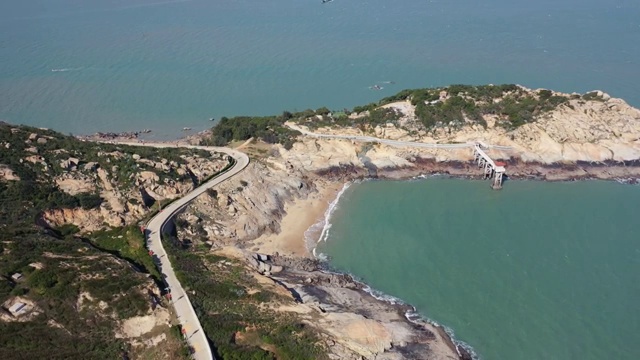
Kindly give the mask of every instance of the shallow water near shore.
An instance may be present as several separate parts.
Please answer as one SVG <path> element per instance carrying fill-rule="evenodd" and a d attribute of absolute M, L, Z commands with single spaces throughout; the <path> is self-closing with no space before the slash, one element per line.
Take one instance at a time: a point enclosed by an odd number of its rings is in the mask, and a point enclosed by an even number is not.
<path fill-rule="evenodd" d="M 491 191 L 487 182 L 456 179 L 431 178 L 424 180 L 402 181 L 371 181 L 355 184 L 345 191 L 332 217 L 328 240 L 319 244 L 318 251 L 329 255 L 331 265 L 366 281 L 371 287 L 415 305 L 421 315 L 453 330 L 457 339 L 469 344 L 481 359 L 637 359 L 640 353 L 640 308 L 636 305 L 640 294 L 640 187 L 600 181 L 566 182 L 508 181 L 502 191 Z"/>
<path fill-rule="evenodd" d="M 153 130 L 151 138 L 175 138 L 184 126 L 199 130 L 211 127 L 210 117 L 277 114 L 285 110 L 301 110 L 326 106 L 336 109 L 366 104 L 404 89 L 453 84 L 518 83 L 531 87 L 545 87 L 568 92 L 601 89 L 634 105 L 640 106 L 640 59 L 640 3 L 635 0 L 542 0 L 534 2 L 502 0 L 406 0 L 398 3 L 385 0 L 338 0 L 322 5 L 320 0 L 236 1 L 208 0 L 112 0 L 90 1 L 60 0 L 0 1 L 0 120 L 47 127 L 77 134 L 107 131 Z M 382 86 L 382 91 L 370 90 L 372 85 Z"/>

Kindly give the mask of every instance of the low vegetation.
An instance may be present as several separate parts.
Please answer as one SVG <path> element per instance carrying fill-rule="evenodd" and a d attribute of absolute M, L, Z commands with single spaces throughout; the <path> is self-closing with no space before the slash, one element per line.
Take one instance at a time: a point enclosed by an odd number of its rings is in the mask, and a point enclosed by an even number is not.
<path fill-rule="evenodd" d="M 235 261 L 209 254 L 207 250 L 199 250 L 166 233 L 163 237 L 165 246 L 176 269 L 176 275 L 187 292 L 199 318 L 205 332 L 213 347 L 217 358 L 226 360 L 257 359 L 325 359 L 324 352 L 314 331 L 303 324 L 290 314 L 282 314 L 269 309 L 268 304 L 271 300 L 282 304 L 292 300 L 264 288 L 249 274 L 247 270 Z"/>
<path fill-rule="evenodd" d="M 158 303 L 148 292 L 156 288 L 154 283 L 160 276 L 144 245 L 144 240 L 139 229 L 134 225 L 78 236 L 80 228 L 68 223 L 53 230 L 40 221 L 40 213 L 46 209 L 67 208 L 95 208 L 101 206 L 103 200 L 98 193 L 83 193 L 70 195 L 58 189 L 53 179 L 66 171 L 59 163 L 73 156 L 88 162 L 94 161 L 104 167 L 119 166 L 123 171 L 119 176 L 127 179 L 145 165 L 133 166 L 132 153 L 159 161 L 163 158 L 182 161 L 180 155 L 196 153 L 161 149 L 157 153 L 152 149 L 84 142 L 52 131 L 0 123 L 0 163 L 11 169 L 21 180 L 0 180 L 0 306 L 0 359 L 118 359 L 136 353 L 126 340 L 115 337 L 121 319 L 148 314 Z M 170 359 L 184 359 L 188 358 L 180 336 L 171 340 L 174 347 L 164 348 L 163 355 Z M 14 316 L 7 312 L 8 303 L 28 302 L 28 310 L 24 315 Z M 121 157 L 104 156 L 105 152 L 121 152 Z M 34 155 L 39 162 L 24 161 Z M 34 138 L 47 140 L 38 142 Z"/>
<path fill-rule="evenodd" d="M 121 258 L 125 259 L 136 266 L 140 271 L 150 274 L 158 281 L 162 278 L 161 277 L 152 258 L 149 254 L 145 244 L 145 239 L 143 234 L 138 226 L 133 225 L 95 232 L 86 237 L 91 244 L 100 249 L 114 254 Z"/>
<path fill-rule="evenodd" d="M 134 289 L 148 283 L 145 274 L 133 272 L 128 264 L 104 253 L 72 237 L 58 238 L 46 232 L 26 225 L 24 233 L 15 237 L 2 236 L 3 250 L 0 263 L 0 304 L 17 296 L 35 303 L 34 318 L 24 322 L 0 320 L 0 359 L 28 358 L 33 359 L 48 358 L 61 359 L 65 358 L 102 359 L 117 358 L 128 350 L 126 342 L 115 338 L 116 319 L 145 313 L 150 307 L 150 300 Z M 89 293 L 92 299 L 87 301 L 83 307 L 78 308 L 78 301 L 81 293 Z M 23 278 L 14 282 L 9 275 L 21 273 Z M 108 306 L 103 311 L 97 311 L 101 300 Z M 50 353 L 55 348 L 55 354 Z"/>
<path fill-rule="evenodd" d="M 550 111 L 567 102 L 571 98 L 561 95 L 557 95 L 547 89 L 532 92 L 514 84 L 473 86 L 469 85 L 452 85 L 447 87 L 403 90 L 394 95 L 363 106 L 355 106 L 353 110 L 331 111 L 325 107 L 313 110 L 292 113 L 285 110 L 280 116 L 223 118 L 212 130 L 212 136 L 204 143 L 216 145 L 225 145 L 232 141 L 245 140 L 253 137 L 269 143 L 278 143 L 289 149 L 299 134 L 283 124 L 288 121 L 304 125 L 312 129 L 323 127 L 355 127 L 363 129 L 391 123 L 397 125 L 403 114 L 392 108 L 385 108 L 381 106 L 400 101 L 409 101 L 415 108 L 416 118 L 426 131 L 445 126 L 461 126 L 465 124 L 477 124 L 487 127 L 486 116 L 497 116 L 499 125 L 509 129 L 513 129 L 533 121 L 542 114 Z M 584 100 L 598 100 L 596 92 L 583 95 Z"/>
<path fill-rule="evenodd" d="M 255 117 L 239 117 L 229 118 L 223 117 L 219 122 L 212 130 L 212 137 L 203 143 L 207 145 L 220 146 L 225 145 L 232 141 L 247 140 L 250 138 L 258 138 L 267 143 L 279 143 L 287 148 L 291 148 L 297 132 L 283 126 L 284 122 L 292 118 L 292 114 L 286 112 L 279 116 Z"/>

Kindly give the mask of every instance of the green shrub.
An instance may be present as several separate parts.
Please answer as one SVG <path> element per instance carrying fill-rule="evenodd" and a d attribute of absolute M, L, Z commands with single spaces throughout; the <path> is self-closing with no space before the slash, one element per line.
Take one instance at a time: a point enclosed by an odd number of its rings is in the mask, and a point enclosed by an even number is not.
<path fill-rule="evenodd" d="M 213 343 L 216 357 L 222 359 L 325 359 L 322 348 L 317 345 L 319 341 L 312 329 L 308 329 L 290 315 L 286 316 L 259 306 L 264 302 L 281 296 L 266 289 L 261 289 L 261 285 L 239 265 L 229 265 L 225 268 L 220 268 L 214 265 L 226 259 L 206 252 L 196 253 L 194 249 L 188 248 L 178 239 L 168 234 L 163 234 L 165 247 L 176 270 L 176 275 L 187 291 L 191 294 L 190 298 L 206 335 Z M 275 353 L 267 352 L 254 343 L 242 345 L 234 341 L 237 333 L 244 333 L 247 328 L 252 328 L 262 342 L 271 344 Z M 247 288 L 261 290 L 250 295 Z M 211 276 L 211 267 L 216 269 L 215 276 Z"/>
<path fill-rule="evenodd" d="M 78 233 L 80 230 L 76 225 L 72 224 L 65 224 L 61 226 L 60 226 L 55 229 L 60 235 L 64 237 Z"/>
<path fill-rule="evenodd" d="M 603 102 L 604 100 L 604 99 L 601 95 L 600 97 L 596 91 L 592 91 L 594 92 L 585 93 L 582 97 L 583 100 L 590 101 L 599 101 Z"/>

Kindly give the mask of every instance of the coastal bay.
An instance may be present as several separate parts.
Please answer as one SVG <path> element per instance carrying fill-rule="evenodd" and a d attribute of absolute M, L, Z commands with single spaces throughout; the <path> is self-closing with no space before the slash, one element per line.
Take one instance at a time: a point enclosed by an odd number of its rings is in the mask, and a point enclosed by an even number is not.
<path fill-rule="evenodd" d="M 481 359 L 573 358 L 594 359 L 608 358 L 634 359 L 639 352 L 636 320 L 639 315 L 633 299 L 638 293 L 637 235 L 640 229 L 635 217 L 640 210 L 640 191 L 637 186 L 598 181 L 564 182 L 509 181 L 500 192 L 491 191 L 483 181 L 432 178 L 408 181 L 372 181 L 354 185 L 345 193 L 333 215 L 330 236 L 317 247 L 336 269 L 352 274 L 386 294 L 398 297 L 416 306 L 421 315 L 453 330 L 456 338 L 469 344 Z"/>
<path fill-rule="evenodd" d="M 483 172 L 474 161 L 471 142 L 480 138 L 489 143 L 487 153 L 506 163 L 508 179 L 502 192 L 490 190 L 489 182 L 473 181 L 473 194 L 477 199 L 467 207 L 464 197 L 457 201 L 467 225 L 473 220 L 471 213 L 493 198 L 506 197 L 521 184 L 547 184 L 528 180 L 557 181 L 548 184 L 575 185 L 563 181 L 605 179 L 634 184 L 640 177 L 640 165 L 637 160 L 640 112 L 621 101 L 601 92 L 571 95 L 511 86 L 496 87 L 540 99 L 554 99 L 561 104 L 549 108 L 529 123 L 511 129 L 499 116 L 486 115 L 486 128 L 469 121 L 462 125 L 438 126 L 430 132 L 421 132 L 415 121 L 418 108 L 407 101 L 384 100 L 378 106 L 382 109 L 397 109 L 398 113 L 381 125 L 344 126 L 344 118 L 335 118 L 319 109 L 317 114 L 290 114 L 296 123 L 279 123 L 285 116 L 268 118 L 269 129 L 279 136 L 296 136 L 296 141 L 290 142 L 288 137 L 272 137 L 283 142 L 260 154 L 263 143 L 242 145 L 258 159 L 244 173 L 244 182 L 224 183 L 217 194 L 217 204 L 205 199 L 188 212 L 198 216 L 195 221 L 214 227 L 214 251 L 228 252 L 228 245 L 236 249 L 235 256 L 243 259 L 262 276 L 287 289 L 297 304 L 278 308 L 297 314 L 329 336 L 340 347 L 333 347 L 333 353 L 345 359 L 351 356 L 436 359 L 455 357 L 466 359 L 490 355 L 523 357 L 538 351 L 504 342 L 488 351 L 481 343 L 475 356 L 474 344 L 482 341 L 459 328 L 472 325 L 439 318 L 437 313 L 446 313 L 449 296 L 443 299 L 446 308 L 433 313 L 429 304 L 421 304 L 396 287 L 381 286 L 382 274 L 351 269 L 350 260 L 383 270 L 390 264 L 372 253 L 381 240 L 369 235 L 345 254 L 345 263 L 334 262 L 331 246 L 348 243 L 353 234 L 343 235 L 329 223 L 323 223 L 344 184 L 369 179 L 407 180 L 430 175 L 479 180 Z M 358 204 L 350 196 L 350 186 L 332 219 L 343 221 L 343 226 L 353 230 L 363 226 L 388 240 L 403 239 L 403 230 L 417 227 L 394 220 L 395 212 L 410 220 L 410 215 L 401 211 L 412 211 L 419 217 L 422 203 L 413 206 L 379 207 L 379 218 L 371 217 L 360 223 L 350 224 L 359 211 L 343 204 Z M 388 272 L 390 282 L 406 290 L 412 288 L 426 270 L 438 278 L 444 267 L 457 268 L 454 256 L 438 252 L 439 268 L 410 272 L 411 285 L 402 281 L 403 273 Z M 226 120 L 203 137 L 220 141 L 219 134 L 240 132 L 251 122 L 260 123 L 265 118 L 240 118 Z M 329 242 L 320 244 L 314 255 L 330 261 L 306 263 L 299 255 L 311 258 L 315 252 L 299 249 L 306 244 L 311 251 L 315 242 L 330 225 Z M 492 86 L 479 88 L 459 86 L 432 90 L 444 102 L 448 102 L 448 91 L 491 91 Z M 359 109 L 348 118 L 354 122 L 362 119 L 372 122 L 379 110 L 371 107 Z M 455 193 L 441 192 L 423 202 L 444 209 L 440 204 L 455 199 Z M 561 347 L 557 342 L 546 348 L 549 356 L 563 356 L 562 352 L 581 354 L 572 347 Z M 499 320 L 485 319 L 473 322 L 474 330 L 482 333 L 485 325 L 500 332 Z M 355 320 L 368 336 L 354 337 L 342 330 Z M 365 197 L 385 199 L 386 187 L 395 183 L 371 182 L 381 187 Z M 451 334 L 457 347 L 448 347 L 449 339 L 440 328 L 421 319 L 440 323 Z M 465 279 L 443 278 L 449 286 L 465 286 Z M 464 180 L 428 180 L 408 182 L 429 184 L 435 181 L 453 184 Z M 553 325 L 557 335 L 569 329 L 558 323 Z M 465 252 L 464 244 L 451 243 L 455 250 Z M 391 226 L 385 231 L 385 218 L 402 228 Z M 457 217 L 456 209 L 446 210 L 447 217 Z M 424 248 L 414 253 L 423 254 L 432 248 L 420 242 Z M 430 352 L 425 347 L 432 349 L 449 348 L 448 352 Z M 609 184 L 626 189 L 635 189 L 634 185 Z M 505 336 L 494 333 L 490 340 L 495 342 Z M 374 141 L 375 137 L 395 141 L 388 143 Z M 594 352 L 611 351 L 609 347 L 601 346 Z M 305 135 L 290 133 L 295 128 L 303 130 Z M 300 210 L 308 210 L 313 216 L 300 215 Z M 439 291 L 423 284 L 423 291 Z M 395 263 L 402 264 L 402 257 L 392 257 Z M 402 240 L 389 246 L 402 248 Z M 419 146 L 439 143 L 452 146 Z M 419 199 L 419 192 L 405 197 Z M 335 270 L 355 275 L 334 274 Z M 440 224 L 440 217 L 428 217 Z M 196 229 L 189 227 L 185 233 L 193 233 Z M 613 194 L 610 199 L 618 199 L 621 194 Z M 538 206 L 535 195 L 531 206 Z M 305 232 L 313 220 L 318 222 Z M 621 294 L 625 302 L 631 298 Z M 511 239 L 502 233 L 501 239 Z M 399 329 L 390 324 L 402 324 Z"/>
<path fill-rule="evenodd" d="M 352 360 L 600 359 L 640 358 L 637 299 L 640 295 L 638 233 L 640 162 L 640 57 L 640 2 L 629 0 L 540 1 L 531 3 L 496 0 L 405 1 L 399 4 L 383 0 L 317 1 L 125 0 L 0 2 L 0 297 L 0 358 L 44 358 L 52 347 L 69 358 L 185 359 L 210 347 L 215 358 Z M 151 216 L 223 171 L 232 160 L 219 152 L 177 148 L 186 144 L 233 148 L 248 154 L 251 163 L 239 173 L 202 194 L 174 218 L 173 231 L 155 235 L 169 251 L 161 262 L 140 231 Z M 176 319 L 175 301 L 191 301 L 198 319 Z M 496 163 L 507 166 L 502 191 L 492 191 L 485 176 L 494 179 Z M 165 279 L 168 264 L 176 274 L 182 294 L 172 294 Z M 197 348 L 185 340 L 195 332 L 201 341 Z M 474 155 L 485 150 L 492 167 Z"/>

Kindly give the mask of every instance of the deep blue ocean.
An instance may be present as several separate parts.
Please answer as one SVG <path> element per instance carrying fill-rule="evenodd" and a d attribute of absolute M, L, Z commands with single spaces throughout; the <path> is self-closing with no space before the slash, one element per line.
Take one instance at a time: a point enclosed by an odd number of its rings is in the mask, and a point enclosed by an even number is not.
<path fill-rule="evenodd" d="M 544 87 L 568 92 L 601 89 L 638 106 L 640 102 L 640 4 L 637 0 L 538 0 L 431 0 L 336 0 L 325 5 L 318 0 L 229 1 L 215 0 L 7 0 L 0 2 L 0 120 L 48 127 L 77 134 L 113 130 L 153 129 L 156 138 L 178 137 L 183 126 L 199 130 L 211 126 L 210 118 L 240 115 L 265 115 L 324 106 L 336 109 L 364 104 L 395 93 L 403 89 L 451 84 L 518 83 L 531 87 Z M 376 83 L 385 88 L 379 91 L 368 89 Z"/>

